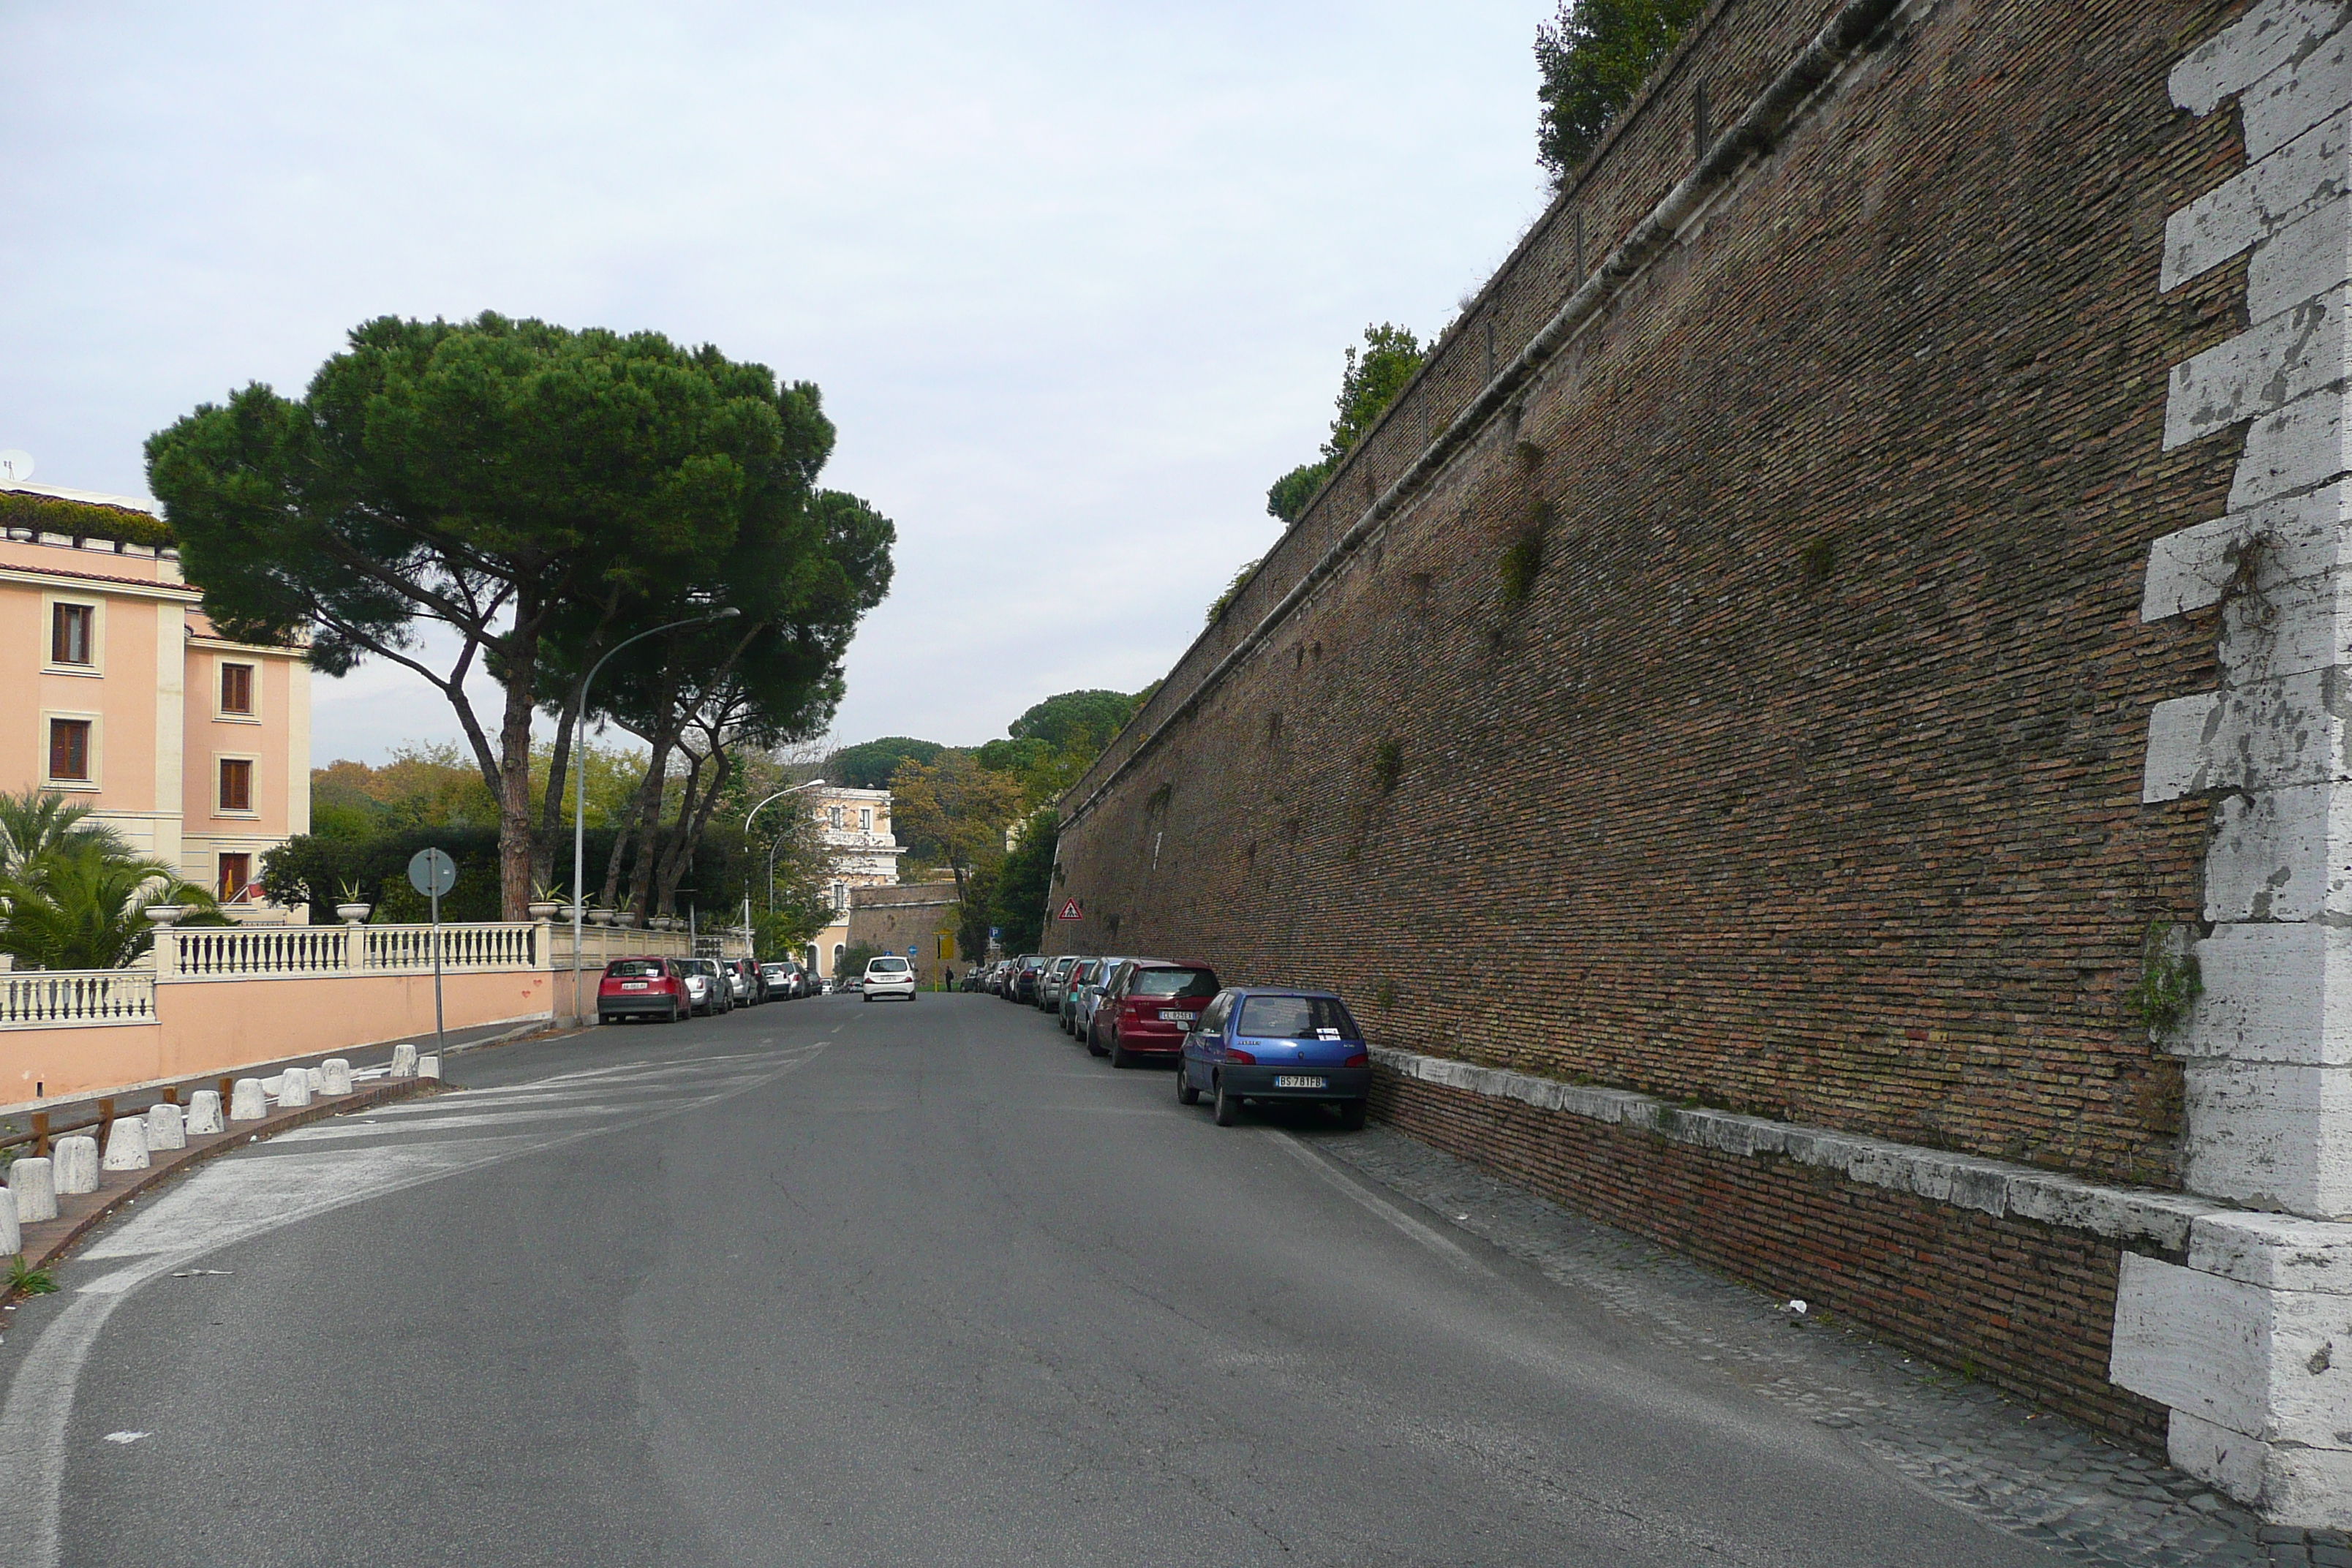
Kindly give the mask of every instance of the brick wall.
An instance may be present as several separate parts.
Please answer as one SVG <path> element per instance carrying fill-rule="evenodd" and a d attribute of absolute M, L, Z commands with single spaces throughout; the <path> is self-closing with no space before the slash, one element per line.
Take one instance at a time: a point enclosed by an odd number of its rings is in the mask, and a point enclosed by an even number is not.
<path fill-rule="evenodd" d="M 2121 1245 L 2092 1236 L 1868 1186 L 1787 1160 L 1715 1152 L 1638 1131 L 1401 1077 L 1383 1068 L 1375 1075 L 1374 1112 L 1413 1136 L 1562 1204 L 1679 1250 L 1778 1294 L 1801 1299 L 1892 1335 L 1935 1358 L 2142 1447 L 2163 1447 L 2168 1411 L 2106 1381 Z"/>
<path fill-rule="evenodd" d="M 2158 295 L 2164 217 L 2240 166 L 2233 116 L 2198 121 L 2168 101 L 2168 67 L 2239 9 L 2218 0 L 1941 0 L 1867 56 L 1671 250 L 1634 278 L 1524 395 L 1220 679 L 1203 682 L 1485 382 L 1488 321 L 1506 362 L 1692 163 L 1691 88 L 1727 124 L 1834 7 L 1828 0 L 1725 0 L 1444 343 L 1432 365 L 1071 795 L 1056 896 L 1080 895 L 1089 918 L 1049 931 L 1056 949 L 1202 956 L 1233 979 L 1311 981 L 1343 990 L 1384 1044 L 2125 1181 L 2175 1186 L 2179 1076 L 2123 1013 L 2148 921 L 2196 918 L 2207 805 L 2138 800 L 2150 705 L 2213 684 L 2214 616 L 2142 624 L 2137 612 L 2149 541 L 2221 512 L 2238 439 L 2162 450 L 2167 368 L 2241 330 L 2243 260 Z M 2013 1244 L 1960 1216 L 1933 1221 L 1952 1258 Z"/>

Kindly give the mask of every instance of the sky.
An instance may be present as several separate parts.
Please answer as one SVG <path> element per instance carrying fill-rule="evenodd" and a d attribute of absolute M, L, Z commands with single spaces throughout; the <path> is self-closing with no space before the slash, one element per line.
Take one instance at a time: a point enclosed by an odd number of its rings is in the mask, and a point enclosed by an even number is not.
<path fill-rule="evenodd" d="M 666 334 L 819 384 L 840 439 L 824 482 L 862 495 L 898 524 L 894 590 L 858 630 L 835 734 L 844 743 L 894 733 L 975 745 L 1057 690 L 1139 688 L 1166 673 L 1228 578 L 1277 536 L 1263 496 L 1327 434 L 1345 348 L 1378 321 L 1433 334 L 1542 210 L 1531 44 L 1548 0 L 919 4 L 147 4 L 8 0 L 0 28 L 0 446 L 34 455 L 34 483 L 142 496 L 146 436 L 249 381 L 294 394 L 364 319 L 502 314 Z M 445 699 L 412 673 L 374 665 L 313 686 L 313 759 L 380 761 L 396 745 L 460 734 Z"/>

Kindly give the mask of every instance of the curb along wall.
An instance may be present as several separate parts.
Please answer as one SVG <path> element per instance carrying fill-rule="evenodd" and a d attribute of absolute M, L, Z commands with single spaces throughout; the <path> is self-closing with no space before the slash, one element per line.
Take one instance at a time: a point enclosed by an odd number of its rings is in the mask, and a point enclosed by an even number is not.
<path fill-rule="evenodd" d="M 1088 919 L 1048 934 L 1060 948 L 1206 957 L 1232 978 L 1312 981 L 1342 989 L 1391 1056 L 1381 1103 L 1411 1131 L 1775 1287 L 1811 1296 L 2128 1436 L 2170 1442 L 2175 1459 L 2295 1523 L 2352 1523 L 2352 1413 L 2324 1345 L 2352 1357 L 2352 1252 L 2330 1223 L 2287 1237 L 2224 1205 L 2341 1219 L 2352 1200 L 2352 1026 L 2334 1017 L 2348 835 L 2334 824 L 2347 767 L 2334 684 L 2352 616 L 2338 610 L 2347 133 L 2352 84 L 2336 3 L 1722 0 L 1450 333 L 1426 370 L 1066 803 L 1057 896 L 1080 896 Z M 1402 1059 L 1479 1063 L 1519 1080 L 1598 1084 L 2026 1172 L 2069 1172 L 2086 1194 L 2136 1185 L 2187 1193 L 2178 1230 L 2146 1234 L 1870 1182 L 1764 1151 L 1708 1148 L 1395 1068 Z M 2200 958 L 2207 995 L 2158 1046 L 2126 1004 L 2164 931 Z"/>

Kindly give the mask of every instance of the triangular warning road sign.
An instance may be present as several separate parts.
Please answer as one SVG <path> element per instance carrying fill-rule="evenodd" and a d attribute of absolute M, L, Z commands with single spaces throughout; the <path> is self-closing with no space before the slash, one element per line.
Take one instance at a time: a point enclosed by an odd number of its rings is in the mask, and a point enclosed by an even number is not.
<path fill-rule="evenodd" d="M 1065 900 L 1058 910 L 1055 919 L 1064 921 L 1076 921 L 1084 919 L 1078 900 L 1072 898 Z"/>

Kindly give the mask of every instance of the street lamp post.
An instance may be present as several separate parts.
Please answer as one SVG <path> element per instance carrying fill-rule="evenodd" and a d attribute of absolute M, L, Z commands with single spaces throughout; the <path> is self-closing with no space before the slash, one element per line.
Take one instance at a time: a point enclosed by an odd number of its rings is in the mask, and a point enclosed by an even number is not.
<path fill-rule="evenodd" d="M 756 804 L 746 816 L 746 832 L 748 836 L 752 819 L 760 809 L 786 795 L 824 785 L 827 781 L 820 777 L 774 793 Z M 781 837 L 772 847 L 768 861 L 768 910 L 772 913 L 773 904 L 772 867 L 777 848 L 781 843 Z M 749 926 L 748 896 L 746 901 L 746 925 Z"/>
<path fill-rule="evenodd" d="M 573 709 L 576 739 L 574 812 L 575 826 L 573 893 L 572 914 L 575 1022 L 585 1019 L 581 995 L 584 883 L 584 831 L 585 727 L 588 691 L 604 662 L 635 642 L 673 629 L 737 618 L 742 613 L 736 606 L 724 606 L 709 614 L 668 623 L 635 635 L 615 645 L 593 664 L 580 682 Z"/>

